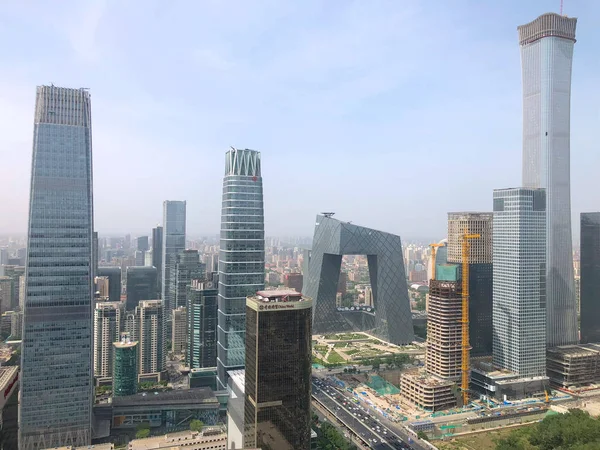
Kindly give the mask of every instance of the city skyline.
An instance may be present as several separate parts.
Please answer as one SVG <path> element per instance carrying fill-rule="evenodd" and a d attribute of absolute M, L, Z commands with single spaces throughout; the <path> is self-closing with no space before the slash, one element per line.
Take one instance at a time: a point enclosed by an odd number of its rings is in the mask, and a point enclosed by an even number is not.
<path fill-rule="evenodd" d="M 150 39 L 166 66 L 178 62 L 185 68 L 174 76 L 137 57 L 122 65 L 123 52 L 137 45 L 137 38 L 124 39 L 118 24 L 140 8 L 96 6 L 69 8 L 69 4 L 35 13 L 22 4 L 1 7 L 11 22 L 3 33 L 19 33 L 18 28 L 35 29 L 31 39 L 18 40 L 6 48 L 10 69 L 0 77 L 0 105 L 3 109 L 0 151 L 8 164 L 7 177 L 11 187 L 0 194 L 0 201 L 10 213 L 0 217 L 0 229 L 8 233 L 24 231 L 26 220 L 27 175 L 29 170 L 31 87 L 42 83 L 40 72 L 59 85 L 90 87 L 95 100 L 96 192 L 97 230 L 102 234 L 130 229 L 146 234 L 160 219 L 160 202 L 168 197 L 188 200 L 190 234 L 213 233 L 218 230 L 220 155 L 230 144 L 256 148 L 268 157 L 263 172 L 269 181 L 265 186 L 267 235 L 296 234 L 310 236 L 315 213 L 332 209 L 342 218 L 407 237 L 443 237 L 446 211 L 460 210 L 490 211 L 489 193 L 497 186 L 520 186 L 521 100 L 520 58 L 515 27 L 545 12 L 558 10 L 558 2 L 531 1 L 524 5 L 516 1 L 470 8 L 465 5 L 396 5 L 388 1 L 367 9 L 356 4 L 321 9 L 309 2 L 300 7 L 280 1 L 269 10 L 263 6 L 227 11 L 229 24 L 249 32 L 227 37 L 244 52 L 263 35 L 279 32 L 278 20 L 283 18 L 287 29 L 278 48 L 268 44 L 256 59 L 267 68 L 259 67 L 226 45 L 226 37 L 212 29 L 224 29 L 225 11 L 216 5 L 201 7 L 200 14 L 209 24 L 201 30 L 215 37 L 202 46 L 196 37 L 176 55 L 165 55 L 163 49 L 176 47 L 188 38 L 183 30 L 174 33 L 163 42 Z M 590 25 L 600 12 L 599 5 L 590 2 L 566 3 L 565 13 L 580 19 L 573 74 L 572 145 L 572 223 L 581 211 L 593 211 L 593 171 L 600 158 L 593 150 L 593 132 L 600 93 L 592 78 L 599 64 L 591 54 L 598 31 Z M 140 39 L 149 39 L 153 28 L 162 25 L 160 16 L 177 15 L 177 8 L 149 6 L 139 20 Z M 440 202 L 437 187 L 428 184 L 430 170 L 464 171 L 470 169 L 466 180 L 444 186 L 447 202 Z M 43 33 L 45 41 L 65 55 L 64 71 L 35 49 L 36 33 Z M 287 181 L 290 167 L 304 175 L 302 189 L 277 189 Z M 182 160 L 181 175 L 157 184 L 143 182 L 173 169 Z M 384 183 L 396 166 L 403 166 L 400 193 Z M 440 44 L 437 34 L 429 32 L 449 20 L 457 29 Z M 179 128 L 207 120 L 200 137 Z M 185 69 L 201 84 L 190 95 Z M 191 185 L 202 167 L 202 195 Z M 267 55 L 279 56 L 286 50 L 286 68 Z M 23 64 L 20 54 L 32 54 L 34 65 Z M 280 218 L 291 212 L 299 219 L 290 224 Z M 124 49 L 115 49 L 112 36 L 122 39 Z M 308 19 L 316 21 L 308 34 L 302 27 Z M 253 104 L 251 117 L 239 105 Z M 378 183 L 367 183 L 369 174 L 378 174 Z M 318 182 L 326 175 L 330 181 L 326 190 Z M 366 28 L 361 18 L 382 25 Z M 97 76 L 115 67 L 112 77 Z M 403 58 L 397 58 L 397 48 L 404 48 Z M 42 16 L 57 22 L 59 31 Z M 428 204 L 427 220 L 418 220 L 424 213 Z M 429 36 L 416 42 L 412 35 Z M 247 69 L 243 81 L 236 74 Z M 149 76 L 139 83 L 143 69 Z M 296 72 L 305 74 L 306 81 L 297 78 Z M 76 30 L 70 24 L 87 23 Z M 249 93 L 240 98 L 237 88 Z M 350 50 L 339 51 L 347 42 Z M 318 48 L 316 41 L 329 44 Z"/>

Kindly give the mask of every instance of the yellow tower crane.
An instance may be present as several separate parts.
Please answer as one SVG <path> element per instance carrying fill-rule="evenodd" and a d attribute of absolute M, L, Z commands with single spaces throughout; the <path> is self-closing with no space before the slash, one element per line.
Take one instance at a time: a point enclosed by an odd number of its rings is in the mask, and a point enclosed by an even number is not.
<path fill-rule="evenodd" d="M 462 335 L 462 380 L 461 387 L 463 399 L 463 406 L 468 405 L 469 393 L 470 350 L 469 335 L 469 268 L 470 240 L 480 238 L 481 234 L 471 234 L 467 232 L 463 234 L 462 247 Z"/>
<path fill-rule="evenodd" d="M 436 258 L 437 248 L 440 247 L 444 246 L 446 244 L 440 244 L 433 243 L 428 245 L 431 247 L 431 264 L 432 270 L 431 274 L 431 279 L 435 280 L 436 278 L 436 263 L 435 265 Z"/>

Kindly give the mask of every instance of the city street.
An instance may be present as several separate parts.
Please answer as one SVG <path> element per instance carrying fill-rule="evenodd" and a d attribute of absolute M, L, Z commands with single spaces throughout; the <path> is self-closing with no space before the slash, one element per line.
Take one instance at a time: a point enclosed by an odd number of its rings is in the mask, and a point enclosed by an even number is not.
<path fill-rule="evenodd" d="M 385 426 L 381 424 L 374 414 L 370 415 L 368 411 L 363 407 L 354 403 L 349 399 L 346 398 L 333 387 L 321 380 L 313 378 L 313 398 L 335 414 L 338 419 L 357 435 L 370 447 L 377 450 L 416 449 L 421 449 L 421 447 L 411 447 L 403 441 L 392 431 Z"/>

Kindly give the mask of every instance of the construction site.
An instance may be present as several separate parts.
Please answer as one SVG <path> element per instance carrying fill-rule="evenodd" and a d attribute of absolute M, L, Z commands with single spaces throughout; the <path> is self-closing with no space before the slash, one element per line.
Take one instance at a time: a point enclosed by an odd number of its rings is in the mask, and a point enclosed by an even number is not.
<path fill-rule="evenodd" d="M 582 344 L 580 345 L 572 345 L 553 348 L 547 350 L 547 372 L 552 386 L 570 393 L 578 393 L 600 389 L 600 345 L 596 344 Z"/>

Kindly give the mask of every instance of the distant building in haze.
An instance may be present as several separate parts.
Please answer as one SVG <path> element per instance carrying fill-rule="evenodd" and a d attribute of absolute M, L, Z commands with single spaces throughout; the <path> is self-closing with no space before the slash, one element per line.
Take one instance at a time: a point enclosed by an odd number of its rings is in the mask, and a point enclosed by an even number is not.
<path fill-rule="evenodd" d="M 156 267 L 158 275 L 158 289 L 159 295 L 162 295 L 162 263 L 163 241 L 163 227 L 158 226 L 152 229 L 152 264 L 144 264 Z"/>
<path fill-rule="evenodd" d="M 172 281 L 171 286 L 174 290 L 174 303 L 176 307 L 187 307 L 187 289 L 193 279 L 204 279 L 205 275 L 205 265 L 200 260 L 200 256 L 198 250 L 184 250 L 175 256 L 175 268 L 171 272 Z"/>
<path fill-rule="evenodd" d="M 181 354 L 185 352 L 187 347 L 187 313 L 185 307 L 178 307 L 172 311 L 172 334 L 171 338 L 172 342 L 172 353 Z"/>
<path fill-rule="evenodd" d="M 600 297 L 600 212 L 592 212 L 590 213 L 581 213 L 580 254 L 581 274 L 580 278 L 581 324 L 581 343 L 600 343 Z"/>
<path fill-rule="evenodd" d="M 289 273 L 284 276 L 284 282 L 285 286 L 298 292 L 302 292 L 303 282 L 303 275 L 300 273 Z"/>
<path fill-rule="evenodd" d="M 149 249 L 149 237 L 147 236 L 142 236 L 137 238 L 137 250 L 143 252 L 148 251 Z"/>
<path fill-rule="evenodd" d="M 310 450 L 311 426 L 311 367 L 312 311 L 312 299 L 305 297 L 293 290 L 283 291 L 261 291 L 246 300 L 246 352 L 244 426 L 244 447 L 271 448 L 281 450 Z"/>
<path fill-rule="evenodd" d="M 97 276 L 102 277 L 107 277 L 109 285 L 109 301 L 114 302 L 119 302 L 121 298 L 121 268 L 116 266 L 106 266 L 104 267 L 99 267 L 98 269 Z"/>

